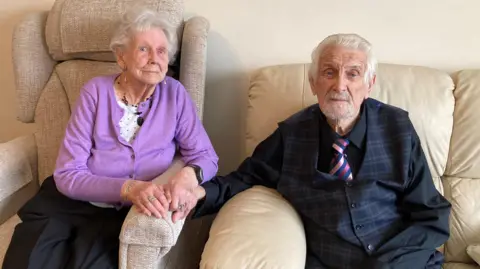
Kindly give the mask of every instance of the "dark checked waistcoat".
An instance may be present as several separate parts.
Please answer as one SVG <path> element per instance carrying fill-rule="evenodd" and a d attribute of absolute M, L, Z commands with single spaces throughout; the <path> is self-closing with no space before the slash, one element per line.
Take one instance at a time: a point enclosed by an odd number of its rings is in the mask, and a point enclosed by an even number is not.
<path fill-rule="evenodd" d="M 384 104 L 372 99 L 366 99 L 365 104 L 367 121 L 366 142 L 366 151 L 358 173 L 351 182 L 342 181 L 335 177 L 317 170 L 317 159 L 320 154 L 331 154 L 331 149 L 322 149 L 319 153 L 319 123 L 320 111 L 317 103 L 281 123 L 285 149 L 281 176 L 277 188 L 292 205 L 296 208 L 304 223 L 309 252 L 307 256 L 307 268 L 330 268 L 330 264 L 342 264 L 341 268 L 353 268 L 367 255 L 374 254 L 377 247 L 406 226 L 397 207 L 397 201 L 408 181 L 409 159 L 412 142 L 412 125 L 405 111 Z"/>

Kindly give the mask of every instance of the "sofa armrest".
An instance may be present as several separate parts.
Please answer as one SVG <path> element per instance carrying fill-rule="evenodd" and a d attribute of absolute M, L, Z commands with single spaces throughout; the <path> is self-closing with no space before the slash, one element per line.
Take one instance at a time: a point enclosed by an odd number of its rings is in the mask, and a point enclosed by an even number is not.
<path fill-rule="evenodd" d="M 304 269 L 306 260 L 306 242 L 303 224 L 299 216 L 291 205 L 275 190 L 259 186 L 255 186 L 235 196 L 224 205 L 217 215 L 210 230 L 210 236 L 205 246 L 200 265 L 200 269 L 227 268 L 257 268 Z"/>
<path fill-rule="evenodd" d="M 209 24 L 208 20 L 199 16 L 191 18 L 185 22 L 181 48 L 180 71 L 180 81 L 185 87 L 191 96 L 197 108 L 197 112 L 200 119 L 203 119 L 203 109 L 205 90 L 206 64 L 207 56 L 207 38 L 209 30 Z"/>
<path fill-rule="evenodd" d="M 140 213 L 132 206 L 123 224 L 120 236 L 120 250 L 119 269 L 143 268 L 142 269 L 156 268 L 159 259 L 165 255 L 175 245 L 184 224 L 184 220 L 172 223 L 171 212 L 168 213 L 167 219 L 158 219 L 154 217 L 150 217 Z M 153 180 L 156 184 L 165 184 L 170 177 L 184 167 L 184 163 L 177 157 L 168 170 L 160 176 Z"/>
<path fill-rule="evenodd" d="M 0 144 L 0 223 L 2 223 L 16 212 L 21 205 L 29 199 L 31 195 L 27 195 L 27 193 L 31 194 L 38 188 L 37 153 L 36 143 L 33 135 L 27 135 L 5 143 Z M 30 190 L 26 193 L 21 191 L 29 185 L 33 185 L 33 190 Z M 31 187 L 26 189 L 32 189 Z"/>
<path fill-rule="evenodd" d="M 42 90 L 50 77 L 56 62 L 51 58 L 46 45 L 45 36 L 45 28 L 48 12 L 44 11 L 30 14 L 17 24 L 13 32 L 12 43 L 13 68 L 15 80 L 18 103 L 17 110 L 17 116 L 20 121 L 27 123 L 33 122 L 36 105 L 40 97 Z"/>

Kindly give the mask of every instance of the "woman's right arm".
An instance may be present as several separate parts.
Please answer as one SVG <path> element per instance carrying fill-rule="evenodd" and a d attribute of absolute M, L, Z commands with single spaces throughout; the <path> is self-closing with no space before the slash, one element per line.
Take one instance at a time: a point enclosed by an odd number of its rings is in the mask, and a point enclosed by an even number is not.
<path fill-rule="evenodd" d="M 86 88 L 82 88 L 80 94 L 72 111 L 59 152 L 54 173 L 54 177 L 58 190 L 65 195 L 73 199 L 94 202 L 116 203 L 121 201 L 121 190 L 122 186 L 128 179 L 99 176 L 92 174 L 87 165 L 87 162 L 90 156 L 93 143 L 92 138 L 93 136 L 97 102 L 93 95 Z"/>

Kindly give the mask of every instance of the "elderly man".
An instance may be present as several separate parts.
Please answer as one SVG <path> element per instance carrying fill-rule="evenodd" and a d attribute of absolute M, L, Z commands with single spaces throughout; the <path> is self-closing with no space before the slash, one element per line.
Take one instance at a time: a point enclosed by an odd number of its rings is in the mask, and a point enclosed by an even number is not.
<path fill-rule="evenodd" d="M 228 199 L 254 185 L 261 185 L 276 189 L 293 205 L 302 218 L 306 233 L 308 251 L 306 268 L 389 268 L 400 269 L 441 268 L 443 255 L 435 250 L 449 238 L 449 217 L 451 205 L 436 190 L 418 137 L 407 113 L 400 109 L 368 98 L 376 79 L 375 72 L 376 62 L 369 42 L 356 34 L 340 34 L 327 37 L 312 53 L 312 64 L 308 75 L 311 87 L 319 102 L 303 110 L 278 124 L 278 128 L 265 140 L 258 145 L 252 156 L 246 159 L 236 171 L 203 184 L 196 195 L 201 199 L 196 209 L 195 217 L 217 212 Z"/>

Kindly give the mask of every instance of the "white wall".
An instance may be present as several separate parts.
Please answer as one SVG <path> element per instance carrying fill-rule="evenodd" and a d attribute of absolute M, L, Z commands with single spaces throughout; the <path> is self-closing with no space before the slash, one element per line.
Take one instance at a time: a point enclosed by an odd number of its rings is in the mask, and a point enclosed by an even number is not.
<path fill-rule="evenodd" d="M 205 114 L 205 124 L 220 157 L 221 174 L 236 167 L 241 160 L 242 148 L 242 110 L 245 106 L 249 72 L 261 66 L 309 61 L 310 53 L 314 46 L 327 35 L 338 32 L 356 32 L 370 40 L 375 45 L 379 61 L 393 63 L 423 65 L 451 71 L 462 68 L 480 68 L 480 21 L 477 17 L 480 6 L 479 0 L 406 0 L 400 1 L 382 0 L 346 0 L 340 1 L 320 0 L 185 0 L 187 16 L 202 15 L 209 19 L 211 23 L 208 52 L 207 94 Z M 2 63 L 0 75 L 1 94 L 0 105 L 0 142 L 32 130 L 27 126 L 16 123 L 14 103 L 15 99 L 11 67 L 10 43 L 13 24 L 25 13 L 32 10 L 47 9 L 54 0 L 0 0 L 0 59 Z M 7 129 L 4 124 L 12 125 Z"/>

